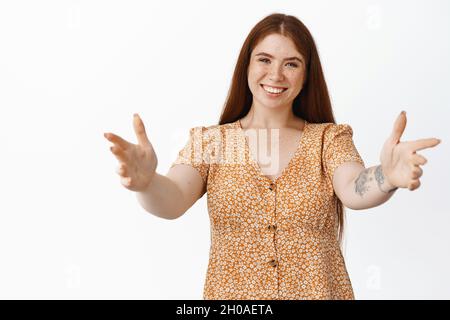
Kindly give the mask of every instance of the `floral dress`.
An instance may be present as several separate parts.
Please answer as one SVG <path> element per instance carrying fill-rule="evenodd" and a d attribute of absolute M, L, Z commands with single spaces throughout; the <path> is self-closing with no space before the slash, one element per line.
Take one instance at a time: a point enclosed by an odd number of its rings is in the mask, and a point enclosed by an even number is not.
<path fill-rule="evenodd" d="M 188 141 L 171 166 L 182 164 L 189 165 L 196 169 L 206 184 L 207 204 L 210 222 L 211 240 L 208 265 L 203 295 L 203 299 L 256 299 L 260 300 L 271 299 L 295 300 L 302 299 L 354 299 L 354 293 L 337 238 L 338 223 L 336 211 L 337 197 L 333 190 L 332 179 L 334 170 L 343 163 L 353 161 L 364 164 L 352 140 L 353 132 L 349 125 L 328 123 L 306 123 L 297 148 L 289 163 L 274 181 L 263 174 L 258 164 L 253 158 L 243 130 L 239 120 L 221 125 L 191 127 Z"/>

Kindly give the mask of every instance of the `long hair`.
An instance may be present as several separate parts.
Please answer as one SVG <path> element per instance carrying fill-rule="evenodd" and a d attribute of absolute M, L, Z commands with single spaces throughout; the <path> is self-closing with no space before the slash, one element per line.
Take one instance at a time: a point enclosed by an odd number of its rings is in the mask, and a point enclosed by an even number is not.
<path fill-rule="evenodd" d="M 242 118 L 250 111 L 253 97 L 248 85 L 247 73 L 250 62 L 251 53 L 257 44 L 269 34 L 279 34 L 290 38 L 294 43 L 297 49 L 304 56 L 306 65 L 305 74 L 305 80 L 302 89 L 293 102 L 292 106 L 294 115 L 302 118 L 311 123 L 336 123 L 333 113 L 329 95 L 318 53 L 313 37 L 304 24 L 297 17 L 278 13 L 274 13 L 264 18 L 254 26 L 245 40 L 238 57 L 228 94 L 218 124 L 230 123 Z M 338 235 L 339 244 L 342 244 L 342 239 L 344 227 L 344 207 L 341 201 L 336 197 L 337 201 Z"/>

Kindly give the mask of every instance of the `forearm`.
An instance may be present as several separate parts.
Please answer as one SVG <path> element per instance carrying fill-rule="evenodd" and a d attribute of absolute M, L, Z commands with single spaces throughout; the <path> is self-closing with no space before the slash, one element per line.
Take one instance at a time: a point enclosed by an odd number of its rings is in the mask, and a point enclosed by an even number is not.
<path fill-rule="evenodd" d="M 387 181 L 383 173 L 381 165 L 377 165 L 363 170 L 351 181 L 348 194 L 350 206 L 349 204 L 348 207 L 355 210 L 367 209 L 378 206 L 390 199 L 397 189 Z"/>
<path fill-rule="evenodd" d="M 180 206 L 183 201 L 176 201 L 176 199 L 181 199 L 182 193 L 175 183 L 166 176 L 155 173 L 155 174 L 146 190 L 141 192 L 136 192 L 136 196 L 141 206 L 150 213 L 161 218 L 168 219 L 174 219 L 180 216 L 182 208 Z"/>

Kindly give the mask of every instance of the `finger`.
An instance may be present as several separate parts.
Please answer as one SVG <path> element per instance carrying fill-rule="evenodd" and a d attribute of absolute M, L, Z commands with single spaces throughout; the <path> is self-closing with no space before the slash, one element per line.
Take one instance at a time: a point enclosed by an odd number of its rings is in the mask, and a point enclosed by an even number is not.
<path fill-rule="evenodd" d="M 129 187 L 131 184 L 131 178 L 129 177 L 121 177 L 120 180 L 121 184 L 126 187 Z"/>
<path fill-rule="evenodd" d="M 425 165 L 427 163 L 427 159 L 421 155 L 416 153 L 415 152 L 412 156 L 412 164 L 415 165 Z"/>
<path fill-rule="evenodd" d="M 120 147 L 116 146 L 112 146 L 111 145 L 110 150 L 116 157 L 119 161 L 123 162 L 127 162 L 128 159 L 125 153 Z"/>
<path fill-rule="evenodd" d="M 413 180 L 409 183 L 408 188 L 411 192 L 412 191 L 418 188 L 420 185 L 421 184 L 419 180 L 417 179 L 418 180 Z"/>
<path fill-rule="evenodd" d="M 134 114 L 133 120 L 133 124 L 134 128 L 138 141 L 139 145 L 143 146 L 147 146 L 151 144 L 147 136 L 146 131 L 144 124 L 142 120 L 139 116 L 138 114 Z"/>
<path fill-rule="evenodd" d="M 138 114 L 134 114 L 133 120 L 134 130 L 135 130 L 138 141 L 138 143 L 142 146 L 146 146 L 150 145 L 150 143 L 147 137 L 145 127 L 143 122 L 139 116 Z"/>
<path fill-rule="evenodd" d="M 123 150 L 127 150 L 128 146 L 129 148 L 130 143 L 118 136 L 112 133 L 104 133 L 105 138 L 121 147 Z"/>
<path fill-rule="evenodd" d="M 124 163 L 120 163 L 116 170 L 116 173 L 121 176 L 126 177 L 127 177 L 127 170 L 128 172 L 126 165 Z"/>
<path fill-rule="evenodd" d="M 425 139 L 422 139 L 414 141 L 411 141 L 410 144 L 414 152 L 424 149 L 436 146 L 437 145 L 441 142 L 441 140 L 434 138 L 429 138 Z"/>
<path fill-rule="evenodd" d="M 391 138 L 392 142 L 397 143 L 399 142 L 402 135 L 405 129 L 407 120 L 406 117 L 406 112 L 404 111 L 403 110 L 397 118 L 394 124 L 393 130 L 391 134 Z"/>
<path fill-rule="evenodd" d="M 420 167 L 416 166 L 413 166 L 413 168 L 411 172 L 411 179 L 415 180 L 421 177 L 423 173 L 423 171 Z"/>

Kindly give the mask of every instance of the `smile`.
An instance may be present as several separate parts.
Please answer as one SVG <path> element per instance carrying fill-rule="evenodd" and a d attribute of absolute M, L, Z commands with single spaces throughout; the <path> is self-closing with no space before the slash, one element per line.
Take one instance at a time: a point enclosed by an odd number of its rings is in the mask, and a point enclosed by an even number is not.
<path fill-rule="evenodd" d="M 288 89 L 286 88 L 280 88 L 268 86 L 261 84 L 261 86 L 265 91 L 271 95 L 279 95 Z"/>

